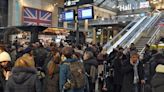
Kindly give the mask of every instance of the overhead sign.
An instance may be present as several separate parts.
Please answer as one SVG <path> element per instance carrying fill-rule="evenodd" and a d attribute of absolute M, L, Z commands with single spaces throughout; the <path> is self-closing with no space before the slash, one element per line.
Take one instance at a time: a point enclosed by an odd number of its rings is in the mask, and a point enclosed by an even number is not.
<path fill-rule="evenodd" d="M 116 7 L 121 11 L 134 10 L 138 9 L 149 8 L 150 6 L 149 1 L 145 1 L 147 2 L 134 3 L 125 5 L 120 5 Z"/>
<path fill-rule="evenodd" d="M 79 6 L 80 5 L 89 4 L 93 3 L 93 0 L 65 0 L 64 5 L 66 7 Z"/>

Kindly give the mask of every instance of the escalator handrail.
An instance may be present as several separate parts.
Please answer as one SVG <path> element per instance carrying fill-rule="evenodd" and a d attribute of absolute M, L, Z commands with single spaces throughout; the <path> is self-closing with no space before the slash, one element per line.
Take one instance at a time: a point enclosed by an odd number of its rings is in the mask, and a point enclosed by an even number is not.
<path fill-rule="evenodd" d="M 144 32 L 148 27 L 148 31 L 150 31 L 151 28 L 152 30 L 152 28 L 158 20 L 160 18 L 160 14 L 156 15 L 154 15 L 150 20 L 150 21 L 146 23 L 146 25 L 142 28 L 139 29 L 139 30 L 131 39 L 125 46 L 126 48 L 126 46 L 130 46 L 130 44 L 134 42 L 136 39 L 137 38 L 139 37 L 142 32 Z"/>
<path fill-rule="evenodd" d="M 147 44 L 151 45 L 154 41 L 158 35 L 161 30 L 160 31 L 160 26 L 158 26 L 155 32 L 151 37 L 147 43 Z M 141 57 L 140 57 L 142 60 L 144 52 L 145 51 L 145 47 L 144 47 L 139 54 L 140 54 Z"/>
<path fill-rule="evenodd" d="M 135 31 L 136 33 L 137 28 L 143 23 L 141 22 L 145 22 L 143 21 L 148 17 L 146 16 L 144 17 L 142 18 L 144 19 L 142 19 L 138 22 L 129 30 L 128 31 L 120 40 L 120 42 L 118 41 L 119 44 L 117 45 L 123 46 L 123 43 L 127 41 L 130 36 L 132 36 L 132 33 L 133 35 Z M 124 40 L 121 40 L 122 39 Z"/>
<path fill-rule="evenodd" d="M 150 26 L 146 28 L 148 28 L 147 33 L 149 33 L 151 29 L 154 25 L 155 25 L 162 15 L 160 12 L 158 16 L 156 17 L 158 18 L 153 19 L 155 20 L 151 22 L 152 23 L 148 25 Z M 153 25 L 153 26 L 152 26 L 152 25 Z"/>
<path fill-rule="evenodd" d="M 121 45 L 120 43 L 126 40 L 127 40 L 128 36 L 131 32 L 135 31 L 135 29 L 148 17 L 146 16 L 145 16 L 139 20 L 135 25 L 130 28 L 130 30 L 128 30 L 128 32 L 121 37 L 123 38 L 120 39 L 113 45 L 108 49 L 107 50 L 108 55 L 112 50 L 114 48 L 116 48 L 116 46 Z"/>
<path fill-rule="evenodd" d="M 116 39 L 117 38 L 125 31 L 126 31 L 126 29 L 132 25 L 138 18 L 139 20 L 139 17 L 136 18 L 123 29 L 121 30 L 123 31 L 119 32 L 116 36 L 115 35 L 113 39 L 108 42 L 106 42 L 108 43 L 104 45 L 106 46 L 102 47 L 108 49 L 107 47 L 110 47 L 112 42 L 114 42 Z"/>
<path fill-rule="evenodd" d="M 153 22 L 156 18 L 155 14 L 145 25 L 145 26 L 139 29 L 139 31 L 137 31 L 135 35 L 128 41 L 126 45 L 122 46 L 125 47 L 130 46 L 130 44 L 134 42 L 136 39 L 137 38 L 138 38 L 143 31 L 150 26 L 150 24 L 154 23 Z M 152 26 L 153 25 L 151 25 L 151 26 Z"/>

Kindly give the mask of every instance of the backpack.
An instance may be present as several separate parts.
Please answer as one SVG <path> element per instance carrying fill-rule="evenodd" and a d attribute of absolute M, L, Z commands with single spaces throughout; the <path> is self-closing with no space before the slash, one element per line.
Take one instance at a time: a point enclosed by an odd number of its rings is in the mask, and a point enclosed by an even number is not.
<path fill-rule="evenodd" d="M 85 71 L 84 66 L 82 62 L 76 61 L 78 62 L 72 62 L 67 64 L 68 66 L 69 64 L 69 66 L 71 77 L 70 81 L 69 81 L 65 84 L 68 84 L 68 82 L 73 86 L 70 88 L 81 88 L 85 86 L 86 79 L 85 76 Z"/>

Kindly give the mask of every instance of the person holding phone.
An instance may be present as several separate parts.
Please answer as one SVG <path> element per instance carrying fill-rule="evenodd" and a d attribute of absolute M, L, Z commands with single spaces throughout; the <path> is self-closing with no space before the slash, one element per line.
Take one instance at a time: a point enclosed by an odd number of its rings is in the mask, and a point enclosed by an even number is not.
<path fill-rule="evenodd" d="M 128 60 L 131 60 L 125 63 L 124 64 L 122 68 L 122 72 L 124 76 L 122 88 L 121 92 L 140 92 L 141 88 L 141 84 L 144 84 L 145 83 L 144 78 L 143 64 L 139 61 L 139 55 L 136 51 L 132 51 L 130 54 L 130 59 Z"/>

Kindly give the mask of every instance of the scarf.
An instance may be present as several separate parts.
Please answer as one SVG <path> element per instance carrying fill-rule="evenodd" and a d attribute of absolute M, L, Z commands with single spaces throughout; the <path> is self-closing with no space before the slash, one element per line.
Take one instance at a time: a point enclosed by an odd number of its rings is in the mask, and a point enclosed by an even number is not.
<path fill-rule="evenodd" d="M 133 83 L 136 84 L 138 83 L 139 79 L 138 71 L 138 67 L 139 61 L 137 61 L 136 65 L 135 63 L 133 67 L 134 73 L 134 78 Z"/>
<path fill-rule="evenodd" d="M 59 69 L 58 64 L 55 64 L 54 61 L 51 60 L 48 64 L 47 69 L 48 67 L 48 75 L 51 77 L 53 77 L 53 74 L 58 72 L 58 67 Z"/>

